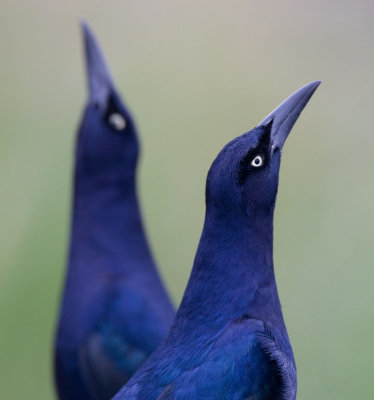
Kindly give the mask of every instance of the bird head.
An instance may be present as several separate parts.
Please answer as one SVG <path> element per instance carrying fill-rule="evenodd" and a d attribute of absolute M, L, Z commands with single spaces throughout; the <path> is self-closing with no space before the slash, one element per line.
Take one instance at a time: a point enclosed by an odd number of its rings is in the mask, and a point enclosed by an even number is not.
<path fill-rule="evenodd" d="M 82 23 L 86 63 L 87 78 L 89 93 L 87 105 L 79 131 L 78 146 L 78 161 L 83 169 L 93 176 L 101 176 L 105 175 L 115 177 L 121 175 L 133 175 L 138 157 L 139 151 L 139 145 L 135 125 L 129 112 L 115 89 L 107 64 L 93 33 L 86 24 Z"/>
<path fill-rule="evenodd" d="M 273 211 L 277 192 L 281 155 L 284 144 L 292 128 L 300 114 L 319 85 L 321 81 L 316 81 L 308 84 L 294 93 L 264 119 L 253 129 L 228 143 L 219 154 L 213 163 L 208 174 L 206 195 L 208 207 L 212 207 L 221 214 L 233 216 L 243 212 L 248 215 L 267 215 Z"/>

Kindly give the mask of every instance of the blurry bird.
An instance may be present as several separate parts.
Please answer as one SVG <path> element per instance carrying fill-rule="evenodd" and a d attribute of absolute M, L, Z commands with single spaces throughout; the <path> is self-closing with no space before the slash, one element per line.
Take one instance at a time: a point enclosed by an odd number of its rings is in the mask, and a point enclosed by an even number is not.
<path fill-rule="evenodd" d="M 64 400 L 109 399 L 119 390 L 166 336 L 175 314 L 173 307 L 158 276 L 146 238 L 141 218 L 136 189 L 136 168 L 139 152 L 139 145 L 135 125 L 130 113 L 121 100 L 115 88 L 110 74 L 94 36 L 87 25 L 83 24 L 83 31 L 89 92 L 88 100 L 78 134 L 76 149 L 75 176 L 71 239 L 67 276 L 58 327 L 55 352 L 55 375 L 59 399 Z"/>
<path fill-rule="evenodd" d="M 278 184 L 278 178 L 282 148 L 289 133 L 301 112 L 320 83 L 316 80 L 294 93 L 252 130 L 233 140 L 224 147 L 213 163 L 208 174 L 206 188 L 206 213 L 205 222 L 189 282 L 175 320 L 167 338 L 143 365 L 123 389 L 115 396 L 113 400 L 189 400 L 193 399 L 250 400 L 294 400 L 296 396 L 296 371 L 293 354 L 282 315 L 274 274 L 273 261 L 273 216 Z"/>

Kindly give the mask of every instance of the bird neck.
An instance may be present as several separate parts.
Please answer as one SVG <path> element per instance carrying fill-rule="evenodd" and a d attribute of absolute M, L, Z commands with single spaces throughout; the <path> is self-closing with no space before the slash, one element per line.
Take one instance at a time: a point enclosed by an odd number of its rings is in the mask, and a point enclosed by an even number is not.
<path fill-rule="evenodd" d="M 151 258 L 142 224 L 136 191 L 135 173 L 117 179 L 104 177 L 82 176 L 77 172 L 75 179 L 73 202 L 72 231 L 70 261 L 84 269 L 90 269 L 95 268 L 101 270 L 110 271 L 116 270 L 125 273 L 127 268 L 132 274 L 137 273 L 138 269 L 133 267 L 134 263 L 141 262 L 145 265 L 140 271 L 146 271 L 146 266 L 152 264 Z"/>
<path fill-rule="evenodd" d="M 273 210 L 265 215 L 239 215 L 221 216 L 208 210 L 203 230 L 190 279 L 181 306 L 179 316 L 180 320 L 192 320 L 192 327 L 198 323 L 195 318 L 199 320 L 203 317 L 205 327 L 209 326 L 223 325 L 233 320 L 247 316 L 258 319 L 268 321 L 275 318 L 282 318 L 275 281 L 273 263 Z"/>

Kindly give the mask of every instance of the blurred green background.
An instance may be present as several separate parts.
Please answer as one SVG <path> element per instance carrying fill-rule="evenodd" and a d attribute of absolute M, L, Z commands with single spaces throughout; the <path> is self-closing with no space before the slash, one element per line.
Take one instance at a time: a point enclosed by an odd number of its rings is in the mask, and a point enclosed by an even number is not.
<path fill-rule="evenodd" d="M 212 160 L 226 142 L 251 128 L 292 92 L 312 80 L 320 78 L 323 82 L 297 124 L 284 151 L 275 225 L 275 265 L 280 295 L 298 369 L 298 399 L 374 399 L 374 314 L 374 249 L 373 126 L 374 104 L 374 1 L 273 0 L 269 1 L 77 0 L 54 1 L 46 0 L 20 1 L 0 0 L 0 210 L 1 214 L 0 321 L 0 399 L 53 399 L 51 356 L 56 315 L 64 272 L 69 225 L 72 161 L 75 131 L 86 96 L 79 21 L 82 16 L 92 25 L 105 51 L 118 86 L 136 116 L 141 134 L 143 153 L 139 177 L 141 200 L 149 236 L 164 278 L 177 304 L 180 300 L 189 274 L 203 222 L 205 177 Z"/>

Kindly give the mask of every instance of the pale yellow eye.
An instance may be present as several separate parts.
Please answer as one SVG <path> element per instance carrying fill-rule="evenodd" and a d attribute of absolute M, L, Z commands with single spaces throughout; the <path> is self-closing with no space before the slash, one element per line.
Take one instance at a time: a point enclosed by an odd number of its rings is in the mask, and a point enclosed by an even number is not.
<path fill-rule="evenodd" d="M 120 131 L 121 130 L 125 129 L 126 125 L 126 121 L 122 115 L 117 113 L 114 113 L 110 115 L 108 120 L 110 125 L 116 130 Z"/>
<path fill-rule="evenodd" d="M 252 161 L 251 164 L 252 166 L 257 168 L 262 166 L 264 162 L 263 157 L 261 155 L 257 155 Z"/>

